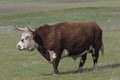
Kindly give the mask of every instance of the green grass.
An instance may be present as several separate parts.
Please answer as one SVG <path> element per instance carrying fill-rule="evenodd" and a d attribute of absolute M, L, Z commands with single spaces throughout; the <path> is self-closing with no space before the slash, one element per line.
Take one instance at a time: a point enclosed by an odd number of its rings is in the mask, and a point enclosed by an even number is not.
<path fill-rule="evenodd" d="M 0 26 L 7 27 L 5 26 L 13 27 L 15 25 L 19 25 L 17 26 L 23 27 L 27 25 L 31 25 L 33 27 L 37 27 L 44 24 L 48 23 L 51 24 L 53 23 L 66 21 L 73 22 L 86 22 L 93 21 L 99 23 L 101 27 L 109 29 L 113 28 L 114 25 L 115 29 L 119 29 L 120 22 L 119 24 L 120 18 L 119 19 L 120 15 L 120 11 L 119 13 L 120 8 L 118 7 L 112 7 L 114 8 L 108 7 L 87 7 L 85 8 L 74 8 L 59 10 L 50 11 L 40 12 L 21 13 L 13 14 L 0 15 Z M 111 22 L 108 22 L 109 21 Z"/>
<path fill-rule="evenodd" d="M 4 14 L 15 13 L 30 12 L 46 11 L 55 10 L 70 8 L 86 7 L 120 7 L 120 1 L 118 0 L 0 0 L 0 14 Z"/>
<path fill-rule="evenodd" d="M 78 61 L 75 61 L 70 58 L 65 58 L 61 60 L 59 67 L 60 75 L 57 77 L 53 77 L 52 75 L 53 69 L 52 65 L 43 60 L 45 59 L 40 55 L 38 51 L 36 50 L 32 52 L 22 51 L 17 50 L 16 47 L 15 48 L 17 42 L 19 41 L 20 35 L 8 34 L 0 35 L 0 45 L 1 43 L 0 50 L 1 50 L 0 53 L 0 80 L 49 80 L 47 79 L 52 80 L 56 78 L 58 80 L 69 80 L 67 79 L 74 80 L 80 80 L 78 79 L 85 80 L 119 80 L 120 76 L 120 61 L 119 56 L 120 56 L 119 52 L 120 48 L 119 49 L 120 41 L 120 31 L 104 31 L 103 38 L 105 50 L 105 55 L 103 58 L 101 54 L 100 55 L 98 65 L 99 69 L 95 72 L 92 71 L 92 59 L 90 54 L 88 54 L 88 57 L 84 67 L 85 68 L 83 73 L 79 74 L 72 74 L 77 68 L 79 64 L 79 59 L 76 60 Z"/>

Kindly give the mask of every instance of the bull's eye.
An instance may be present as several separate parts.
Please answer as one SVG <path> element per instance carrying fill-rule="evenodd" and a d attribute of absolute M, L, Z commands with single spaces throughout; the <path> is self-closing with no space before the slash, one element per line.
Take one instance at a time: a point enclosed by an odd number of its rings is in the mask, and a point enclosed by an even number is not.
<path fill-rule="evenodd" d="M 24 39 L 28 40 L 29 38 L 29 36 L 28 36 Z"/>
<path fill-rule="evenodd" d="M 24 42 L 24 39 L 21 39 L 21 42 Z"/>

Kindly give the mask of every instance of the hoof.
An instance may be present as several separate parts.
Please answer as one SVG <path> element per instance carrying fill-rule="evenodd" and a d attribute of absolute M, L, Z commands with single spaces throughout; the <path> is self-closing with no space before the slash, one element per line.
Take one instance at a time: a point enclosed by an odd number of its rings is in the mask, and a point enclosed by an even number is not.
<path fill-rule="evenodd" d="M 77 70 L 72 73 L 83 73 L 83 70 Z"/>
<path fill-rule="evenodd" d="M 78 70 L 78 73 L 83 73 L 83 70 Z"/>
<path fill-rule="evenodd" d="M 97 68 L 93 68 L 93 71 L 97 71 Z"/>
<path fill-rule="evenodd" d="M 53 74 L 53 76 L 57 77 L 59 75 L 57 74 Z"/>

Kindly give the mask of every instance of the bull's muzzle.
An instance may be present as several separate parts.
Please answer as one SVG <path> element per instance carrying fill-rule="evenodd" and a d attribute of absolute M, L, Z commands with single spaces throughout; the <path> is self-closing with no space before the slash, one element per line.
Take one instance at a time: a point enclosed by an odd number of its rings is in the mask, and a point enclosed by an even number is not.
<path fill-rule="evenodd" d="M 18 43 L 16 46 L 17 49 L 22 50 L 20 45 Z"/>

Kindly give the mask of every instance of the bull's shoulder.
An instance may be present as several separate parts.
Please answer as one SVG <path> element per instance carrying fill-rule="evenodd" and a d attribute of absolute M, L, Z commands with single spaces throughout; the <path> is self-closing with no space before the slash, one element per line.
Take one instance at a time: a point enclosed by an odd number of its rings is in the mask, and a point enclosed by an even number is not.
<path fill-rule="evenodd" d="M 42 32 L 46 33 L 50 31 L 56 27 L 54 25 L 44 24 L 44 25 L 37 28 L 36 29 L 37 32 L 41 32 L 44 33 Z"/>

